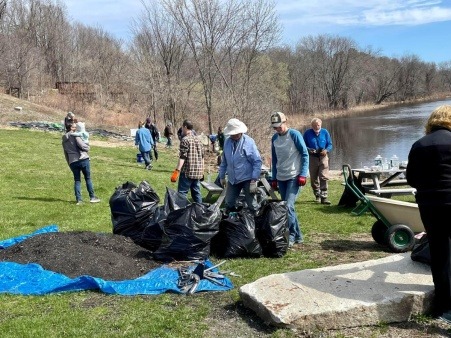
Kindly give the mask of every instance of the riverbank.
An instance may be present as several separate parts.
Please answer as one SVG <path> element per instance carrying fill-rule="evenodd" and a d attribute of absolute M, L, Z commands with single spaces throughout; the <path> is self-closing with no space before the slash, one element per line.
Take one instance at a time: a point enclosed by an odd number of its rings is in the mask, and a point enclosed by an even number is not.
<path fill-rule="evenodd" d="M 317 117 L 325 121 L 328 119 L 342 117 L 353 116 L 357 116 L 365 113 L 372 112 L 393 107 L 402 107 L 408 105 L 438 101 L 449 99 L 451 98 L 451 93 L 442 93 L 439 94 L 407 101 L 399 102 L 384 102 L 379 105 L 372 104 L 362 105 L 350 108 L 346 110 L 331 110 L 305 115 L 300 116 L 295 116 L 291 117 L 289 122 L 290 126 L 296 126 L 296 128 L 302 129 L 310 125 L 310 121 L 315 117 Z"/>
<path fill-rule="evenodd" d="M 37 104 L 26 100 L 22 100 L 6 94 L 0 93 L 0 128 L 8 126 L 10 122 L 28 122 L 37 121 L 60 122 L 63 120 L 67 112 L 62 110 Z M 288 116 L 289 125 L 294 128 L 301 129 L 310 125 L 310 122 L 313 117 L 318 117 L 325 121 L 332 118 L 357 115 L 390 107 L 399 107 L 418 103 L 438 101 L 451 98 L 451 93 L 443 93 L 423 98 L 401 102 L 389 102 L 378 105 L 370 104 L 353 107 L 346 110 L 333 110 L 318 112 L 312 114 L 304 115 Z M 92 120 L 89 118 L 83 118 L 91 128 L 105 129 L 128 136 L 131 125 L 117 124 L 106 126 L 100 121 Z"/>

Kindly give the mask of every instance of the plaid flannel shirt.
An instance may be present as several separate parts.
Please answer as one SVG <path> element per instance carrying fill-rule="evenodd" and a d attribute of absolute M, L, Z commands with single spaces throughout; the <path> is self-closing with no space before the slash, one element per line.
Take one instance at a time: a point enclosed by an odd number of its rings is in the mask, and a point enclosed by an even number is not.
<path fill-rule="evenodd" d="M 204 152 L 203 145 L 197 137 L 193 135 L 188 135 L 183 137 L 180 144 L 179 153 L 179 157 L 185 161 L 181 169 L 181 172 L 185 173 L 186 177 L 192 179 L 201 179 L 204 174 Z"/>

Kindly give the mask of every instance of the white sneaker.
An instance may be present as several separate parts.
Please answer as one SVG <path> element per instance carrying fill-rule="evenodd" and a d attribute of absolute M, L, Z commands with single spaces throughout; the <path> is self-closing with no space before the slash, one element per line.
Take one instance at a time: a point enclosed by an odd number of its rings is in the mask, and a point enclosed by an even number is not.
<path fill-rule="evenodd" d="M 99 198 L 95 197 L 90 199 L 90 203 L 97 203 L 101 201 Z"/>

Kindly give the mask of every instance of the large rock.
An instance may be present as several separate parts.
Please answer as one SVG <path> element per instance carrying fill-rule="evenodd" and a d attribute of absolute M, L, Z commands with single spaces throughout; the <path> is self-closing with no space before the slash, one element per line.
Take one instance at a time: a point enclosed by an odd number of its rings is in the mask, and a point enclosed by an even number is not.
<path fill-rule="evenodd" d="M 298 327 L 306 330 L 317 329 L 336 329 L 369 325 L 375 325 L 381 322 L 398 322 L 407 321 L 411 315 L 430 312 L 434 287 L 429 266 L 411 260 L 409 252 L 380 259 L 362 262 L 267 276 L 241 287 L 239 293 L 245 305 L 253 310 L 264 320 L 270 324 L 283 327 Z"/>

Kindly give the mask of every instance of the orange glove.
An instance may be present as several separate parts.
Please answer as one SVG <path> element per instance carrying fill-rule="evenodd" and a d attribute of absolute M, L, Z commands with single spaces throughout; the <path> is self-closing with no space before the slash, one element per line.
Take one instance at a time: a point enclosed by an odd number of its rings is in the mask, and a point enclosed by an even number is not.
<path fill-rule="evenodd" d="M 176 182 L 179 176 L 180 172 L 178 169 L 175 169 L 171 176 L 171 182 Z"/>

